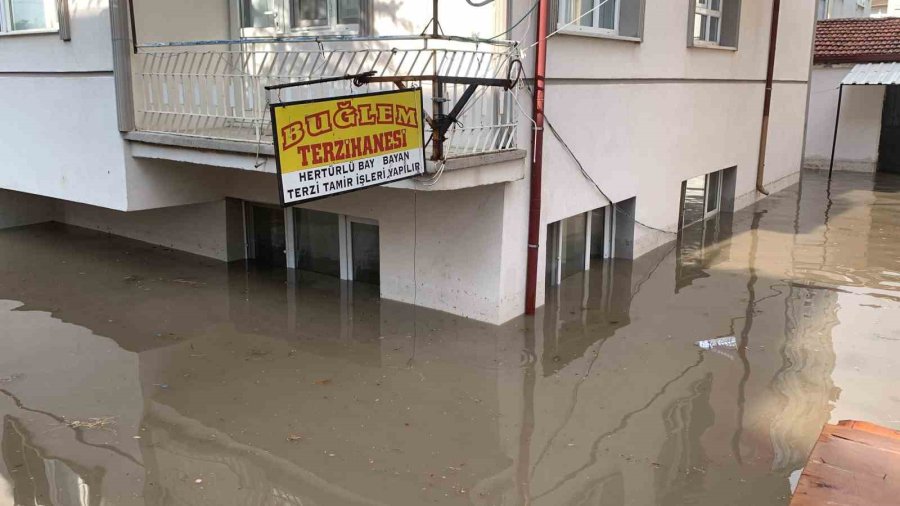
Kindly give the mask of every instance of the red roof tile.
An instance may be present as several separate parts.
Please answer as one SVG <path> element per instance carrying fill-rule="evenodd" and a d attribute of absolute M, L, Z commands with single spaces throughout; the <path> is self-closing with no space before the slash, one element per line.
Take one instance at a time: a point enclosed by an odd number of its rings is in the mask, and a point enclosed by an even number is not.
<path fill-rule="evenodd" d="M 900 62 L 900 18 L 851 18 L 818 21 L 816 29 L 814 63 Z"/>

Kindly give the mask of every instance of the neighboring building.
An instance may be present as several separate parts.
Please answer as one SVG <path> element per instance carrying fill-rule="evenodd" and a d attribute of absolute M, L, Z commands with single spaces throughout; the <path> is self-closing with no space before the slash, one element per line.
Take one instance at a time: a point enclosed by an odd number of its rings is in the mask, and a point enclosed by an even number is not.
<path fill-rule="evenodd" d="M 871 17 L 893 17 L 900 16 L 900 0 L 872 0 L 871 5 Z"/>
<path fill-rule="evenodd" d="M 884 18 L 880 19 L 848 19 L 820 21 L 817 27 L 808 116 L 808 128 L 804 157 L 804 167 L 826 169 L 830 166 L 832 151 L 834 147 L 834 169 L 870 172 L 878 170 L 893 171 L 900 169 L 900 121 L 894 109 L 900 106 L 900 88 L 894 82 L 900 68 L 895 66 L 900 60 L 900 18 Z M 840 119 L 835 140 L 835 127 L 839 97 L 841 101 Z M 867 85 L 859 85 L 858 75 L 863 77 Z"/>
<path fill-rule="evenodd" d="M 832 19 L 868 17 L 876 12 L 876 4 L 880 2 L 884 3 L 889 0 L 817 0 L 817 20 Z"/>
<path fill-rule="evenodd" d="M 0 180 L 0 227 L 52 220 L 121 235 L 229 262 L 244 259 L 380 285 L 380 296 L 500 324 L 523 312 L 528 233 L 531 95 L 523 79 L 515 89 L 481 88 L 453 129 L 437 176 L 399 182 L 289 208 L 280 209 L 264 85 L 375 70 L 386 76 L 431 72 L 443 77 L 516 77 L 519 67 L 532 76 L 536 18 L 532 0 L 495 1 L 479 7 L 465 0 L 441 0 L 439 18 L 443 34 L 489 40 L 427 40 L 418 35 L 430 30 L 431 2 L 404 0 L 133 0 L 133 24 L 125 0 L 9 1 L 0 4 L 0 105 L 7 119 L 0 128 L 5 155 Z M 546 115 L 565 145 L 546 129 L 539 270 L 547 274 L 538 285 L 538 305 L 547 287 L 603 258 L 634 258 L 674 239 L 681 226 L 754 202 L 771 20 L 772 2 L 621 0 L 596 7 L 589 1 L 553 0 L 548 53 Z M 764 185 L 773 192 L 799 180 L 816 0 L 797 0 L 781 4 Z M 272 100 L 298 100 L 390 89 L 386 83 L 354 89 L 346 81 L 273 93 Z M 445 111 L 454 106 L 465 87 L 444 83 Z M 432 108 L 433 85 L 424 81 L 426 111 Z"/>

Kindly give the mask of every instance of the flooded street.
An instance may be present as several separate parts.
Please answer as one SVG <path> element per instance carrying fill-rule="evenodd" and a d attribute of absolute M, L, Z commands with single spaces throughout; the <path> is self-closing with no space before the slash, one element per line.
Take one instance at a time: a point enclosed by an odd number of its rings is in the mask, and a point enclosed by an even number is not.
<path fill-rule="evenodd" d="M 802 182 L 733 215 L 727 213 L 687 230 L 681 239 L 632 262 L 606 262 L 564 281 L 537 317 L 516 319 L 501 328 L 377 298 L 377 288 L 304 274 L 286 284 L 283 272 L 222 263 L 55 223 L 0 231 L 0 504 L 107 505 L 573 505 L 788 504 L 792 486 L 824 423 L 853 418 L 900 429 L 900 184 L 900 177 L 837 173 L 829 188 L 822 173 L 804 173 Z"/>

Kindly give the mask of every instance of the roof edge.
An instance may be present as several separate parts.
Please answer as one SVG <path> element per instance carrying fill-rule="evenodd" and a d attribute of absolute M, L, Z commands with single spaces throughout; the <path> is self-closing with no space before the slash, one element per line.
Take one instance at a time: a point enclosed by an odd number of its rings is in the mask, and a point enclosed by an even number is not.
<path fill-rule="evenodd" d="M 845 55 L 840 55 L 814 56 L 813 64 L 846 63 L 895 63 L 900 62 L 900 53 L 882 53 L 880 54 L 867 54 Z"/>

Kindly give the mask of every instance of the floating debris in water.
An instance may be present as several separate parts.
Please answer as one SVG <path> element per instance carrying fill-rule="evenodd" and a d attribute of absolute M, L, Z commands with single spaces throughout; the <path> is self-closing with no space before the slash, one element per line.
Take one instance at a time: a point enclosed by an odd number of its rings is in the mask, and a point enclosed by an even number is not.
<path fill-rule="evenodd" d="M 111 430 L 111 427 L 115 424 L 116 418 L 114 417 L 98 417 L 96 418 L 90 418 L 86 420 L 66 420 L 66 425 L 71 428 L 76 429 L 96 429 Z"/>
<path fill-rule="evenodd" d="M 697 346 L 705 350 L 711 350 L 717 348 L 723 348 L 736 349 L 737 345 L 736 336 L 727 336 L 708 340 L 697 341 Z"/>

